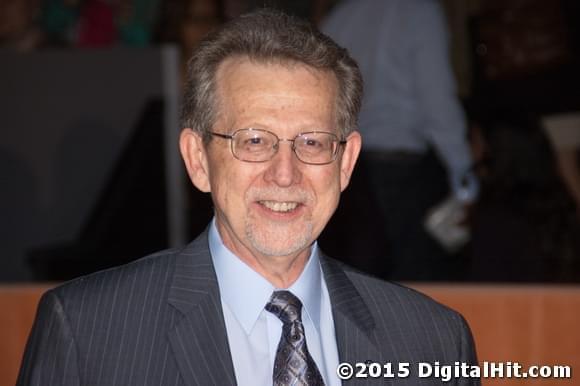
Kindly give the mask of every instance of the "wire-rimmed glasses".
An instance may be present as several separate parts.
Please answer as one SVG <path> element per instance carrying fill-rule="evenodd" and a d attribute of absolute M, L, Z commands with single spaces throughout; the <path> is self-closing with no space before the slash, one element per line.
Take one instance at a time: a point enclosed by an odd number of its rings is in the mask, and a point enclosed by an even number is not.
<path fill-rule="evenodd" d="M 301 162 L 314 165 L 322 165 L 331 163 L 336 159 L 340 146 L 344 145 L 347 141 L 330 132 L 318 131 L 313 131 L 300 133 L 293 139 L 281 139 L 275 134 L 266 130 L 254 128 L 246 128 L 235 131 L 231 135 L 214 132 L 210 132 L 212 135 L 230 140 L 232 154 L 236 158 L 242 161 L 251 162 L 265 162 L 273 158 L 278 151 L 280 142 L 291 142 L 293 151 Z"/>

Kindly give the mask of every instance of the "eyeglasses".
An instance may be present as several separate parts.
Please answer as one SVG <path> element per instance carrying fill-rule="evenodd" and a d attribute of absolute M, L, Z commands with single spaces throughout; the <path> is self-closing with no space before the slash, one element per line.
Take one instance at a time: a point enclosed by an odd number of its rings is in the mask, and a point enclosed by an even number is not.
<path fill-rule="evenodd" d="M 234 157 L 242 161 L 251 162 L 265 162 L 273 158 L 279 148 L 279 143 L 283 141 L 288 142 L 292 142 L 292 149 L 300 161 L 307 164 L 318 165 L 329 164 L 335 160 L 340 146 L 346 144 L 347 140 L 340 140 L 334 133 L 315 131 L 301 133 L 292 139 L 281 139 L 275 134 L 267 130 L 252 128 L 244 128 L 236 131 L 230 135 L 213 132 L 209 133 L 215 136 L 231 140 L 231 150 Z"/>

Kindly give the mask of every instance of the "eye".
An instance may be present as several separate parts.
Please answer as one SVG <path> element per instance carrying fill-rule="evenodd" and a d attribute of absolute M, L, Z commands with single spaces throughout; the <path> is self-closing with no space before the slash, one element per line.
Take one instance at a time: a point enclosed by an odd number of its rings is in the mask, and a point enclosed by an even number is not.
<path fill-rule="evenodd" d="M 258 147 L 262 147 L 266 146 L 267 142 L 266 138 L 264 136 L 258 135 L 252 135 L 254 136 L 245 139 L 243 143 L 244 146 L 249 147 L 255 148 Z"/>
<path fill-rule="evenodd" d="M 272 141 L 266 133 L 253 132 L 251 133 L 246 133 L 246 136 L 240 136 L 238 141 L 238 147 L 243 150 L 252 152 L 263 151 L 271 147 L 272 147 Z"/>
<path fill-rule="evenodd" d="M 300 147 L 302 151 L 311 152 L 309 153 L 318 152 L 316 153 L 324 152 L 331 148 L 332 148 L 332 137 L 323 133 L 309 133 L 301 136 L 301 139 L 298 143 L 298 147 Z"/>
<path fill-rule="evenodd" d="M 321 142 L 315 139 L 309 138 L 307 138 L 304 143 L 307 147 L 322 147 L 323 145 Z"/>
<path fill-rule="evenodd" d="M 257 136 L 253 136 L 255 137 L 250 138 L 247 140 L 247 144 L 252 145 L 259 145 L 264 143 L 263 138 Z"/>

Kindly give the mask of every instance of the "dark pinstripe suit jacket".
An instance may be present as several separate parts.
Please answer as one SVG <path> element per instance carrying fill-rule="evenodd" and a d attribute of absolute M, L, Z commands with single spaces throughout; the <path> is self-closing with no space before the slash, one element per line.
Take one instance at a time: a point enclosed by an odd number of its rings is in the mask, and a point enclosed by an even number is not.
<path fill-rule="evenodd" d="M 159 385 L 235 385 L 235 377 L 228 345 L 215 271 L 211 262 L 206 232 L 182 250 L 162 252 L 123 266 L 80 278 L 49 291 L 42 298 L 25 353 L 17 385 L 69 386 L 76 385 L 96 386 L 105 385 L 134 386 Z M 368 360 L 386 362 L 411 362 L 411 368 L 419 361 L 450 363 L 455 361 L 475 362 L 471 333 L 459 314 L 410 289 L 378 280 L 352 270 L 328 258 L 321 258 L 322 265 L 331 300 L 340 360 L 354 363 Z M 353 385 L 388 384 L 427 385 L 442 384 L 435 378 L 416 379 L 412 375 L 405 379 L 361 379 L 348 382 Z M 457 380 L 457 384 L 480 384 L 474 380 Z"/>

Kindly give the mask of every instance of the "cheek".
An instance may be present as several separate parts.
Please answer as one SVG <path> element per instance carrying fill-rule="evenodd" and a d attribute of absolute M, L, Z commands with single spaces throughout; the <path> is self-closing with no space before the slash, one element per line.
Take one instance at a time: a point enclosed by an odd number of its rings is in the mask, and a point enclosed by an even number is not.
<path fill-rule="evenodd" d="M 238 192 L 239 188 L 235 179 L 236 173 L 232 173 L 229 169 L 221 168 L 214 176 L 212 185 L 215 204 L 222 211 L 228 212 L 236 208 L 235 202 L 236 200 L 235 196 Z M 230 204 L 234 201 L 234 205 Z"/>
<path fill-rule="evenodd" d="M 209 161 L 211 192 L 215 207 L 218 210 L 227 212 L 230 199 L 229 195 L 231 195 L 235 190 L 231 176 L 236 174 L 232 173 L 230 161 L 226 160 L 221 154 L 215 154 L 215 152 Z"/>
<path fill-rule="evenodd" d="M 212 190 L 216 201 L 216 205 L 219 205 L 220 209 L 238 213 L 243 210 L 247 205 L 246 198 L 246 194 L 249 188 L 255 184 L 255 180 L 259 178 L 259 174 L 254 170 L 250 170 L 245 164 L 241 164 L 236 161 L 222 161 L 222 165 L 229 165 L 226 167 L 217 165 L 216 171 L 212 176 Z M 254 165 L 248 164 L 249 167 Z"/>
<path fill-rule="evenodd" d="M 313 177 L 314 187 L 318 201 L 317 203 L 318 211 L 325 213 L 329 216 L 333 213 L 337 206 L 340 194 L 340 187 L 339 168 L 333 168 L 323 172 L 318 175 Z"/>

